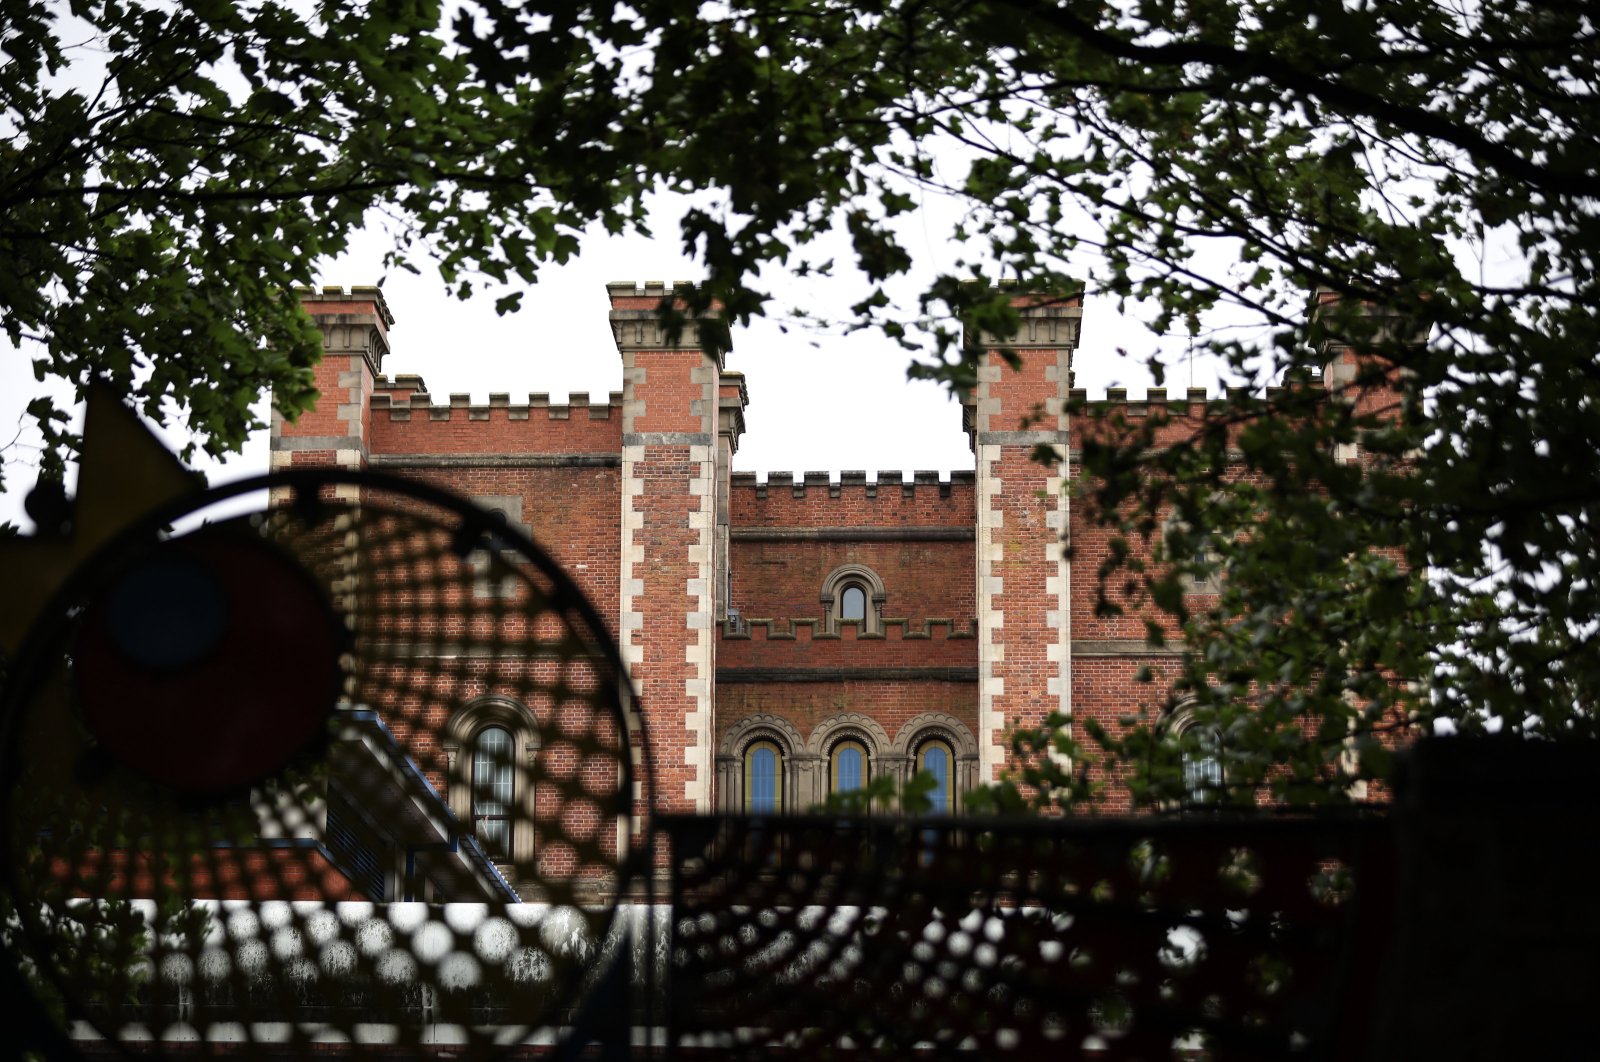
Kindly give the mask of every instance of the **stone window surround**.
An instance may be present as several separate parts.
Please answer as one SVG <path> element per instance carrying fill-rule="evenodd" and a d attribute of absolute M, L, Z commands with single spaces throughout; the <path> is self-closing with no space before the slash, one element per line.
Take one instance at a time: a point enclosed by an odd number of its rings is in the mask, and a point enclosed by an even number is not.
<path fill-rule="evenodd" d="M 804 741 L 798 730 L 787 720 L 776 715 L 758 714 L 740 721 L 726 734 L 716 756 L 717 792 L 717 809 L 723 813 L 740 814 L 744 813 L 745 767 L 750 746 L 760 741 L 770 742 L 778 748 L 780 759 L 780 812 L 804 811 L 810 805 L 800 802 L 802 765 L 806 762 Z"/>
<path fill-rule="evenodd" d="M 1199 578 L 1187 573 L 1180 576 L 1184 594 L 1205 595 L 1215 595 L 1221 592 L 1222 586 L 1221 555 L 1216 549 L 1206 548 L 1204 552 L 1205 562 L 1213 568 L 1205 578 Z M 1163 550 L 1167 552 L 1169 562 L 1176 562 L 1165 545 L 1168 535 L 1177 528 L 1187 528 L 1187 524 L 1175 513 L 1169 513 L 1163 523 L 1162 534 Z"/>
<path fill-rule="evenodd" d="M 1169 739 L 1176 740 L 1188 731 L 1199 726 L 1193 714 L 1195 702 L 1188 700 L 1175 706 L 1161 722 L 1160 729 Z M 1194 757 L 1187 753 L 1180 753 L 1180 764 L 1185 790 L 1185 803 L 1194 804 L 1202 803 L 1189 788 L 1189 773 Z M 1225 773 L 1220 755 L 1213 756 L 1218 785 L 1225 785 Z M 1221 734 L 1218 730 L 1218 749 L 1220 754 Z M 1209 729 L 1216 730 L 1213 725 Z"/>
<path fill-rule="evenodd" d="M 471 778 L 473 755 L 478 734 L 491 727 L 499 727 L 511 733 L 513 758 L 513 798 L 511 804 L 511 864 L 500 864 L 513 884 L 534 878 L 536 797 L 534 781 L 535 760 L 542 743 L 533 713 L 513 698 L 490 694 L 467 702 L 451 715 L 441 733 L 441 748 L 446 755 L 447 803 L 464 830 L 470 832 L 473 824 Z"/>
<path fill-rule="evenodd" d="M 901 770 L 900 782 L 902 786 L 916 771 L 916 756 L 921 746 L 932 740 L 939 740 L 949 748 L 953 756 L 950 781 L 952 804 L 950 814 L 959 813 L 964 802 L 963 796 L 978 785 L 979 752 L 975 736 L 959 719 L 946 713 L 930 712 L 913 717 L 900 728 L 886 758 Z"/>
<path fill-rule="evenodd" d="M 476 600 L 513 598 L 516 593 L 517 578 L 508 575 L 497 582 L 491 579 L 493 559 L 488 549 L 478 549 L 469 554 L 468 562 L 473 572 L 473 595 Z M 524 499 L 522 495 L 475 495 L 470 499 L 473 504 L 504 521 L 507 526 L 531 537 L 530 529 L 524 521 Z M 514 563 L 523 560 L 519 550 L 498 550 L 501 559 Z"/>
<path fill-rule="evenodd" d="M 886 591 L 882 580 L 874 570 L 862 564 L 848 563 L 835 568 L 825 579 L 821 587 L 820 599 L 823 609 L 823 629 L 827 635 L 839 635 L 838 601 L 845 587 L 852 584 L 859 585 L 865 592 L 867 603 L 864 619 L 859 624 L 858 634 L 878 635 L 882 633 Z"/>

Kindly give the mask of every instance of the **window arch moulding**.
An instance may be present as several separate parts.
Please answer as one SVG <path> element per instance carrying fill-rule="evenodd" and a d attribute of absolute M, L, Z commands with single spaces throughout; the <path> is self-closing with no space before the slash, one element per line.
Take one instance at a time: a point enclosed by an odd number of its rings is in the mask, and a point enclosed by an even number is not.
<path fill-rule="evenodd" d="M 918 771 L 921 751 L 928 743 L 938 741 L 949 749 L 953 757 L 950 780 L 951 812 L 959 811 L 964 803 L 964 795 L 978 786 L 979 747 L 971 731 L 960 719 L 947 713 L 929 712 L 914 717 L 899 729 L 889 755 L 895 762 L 904 764 L 904 772 L 900 780 L 901 787 Z"/>
<path fill-rule="evenodd" d="M 1194 715 L 1193 703 L 1179 704 L 1164 721 L 1162 728 L 1169 740 L 1178 743 L 1183 793 L 1180 807 L 1190 807 L 1219 803 L 1225 793 L 1225 774 L 1221 751 L 1221 736 L 1217 726 L 1198 723 Z M 1185 740 L 1192 732 L 1194 741 Z"/>
<path fill-rule="evenodd" d="M 883 581 L 874 570 L 864 565 L 851 563 L 836 567 L 823 581 L 820 598 L 823 609 L 823 631 L 829 635 L 839 635 L 841 620 L 855 620 L 858 624 L 858 634 L 880 637 L 884 634 L 883 621 L 886 593 Z"/>
<path fill-rule="evenodd" d="M 447 802 L 463 831 L 472 835 L 477 819 L 474 813 L 475 775 L 482 759 L 479 747 L 486 733 L 497 731 L 510 735 L 510 746 L 508 759 L 510 792 L 504 813 L 509 822 L 509 837 L 498 847 L 480 838 L 480 845 L 501 867 L 511 867 L 508 876 L 514 886 L 535 881 L 536 760 L 542 742 L 533 713 L 514 698 L 488 695 L 469 702 L 452 713 L 441 733 L 441 746 L 446 758 Z"/>
<path fill-rule="evenodd" d="M 887 734 L 876 720 L 861 713 L 847 712 L 827 718 L 815 727 L 805 747 L 818 768 L 810 794 L 810 804 L 819 803 L 832 791 L 831 777 L 835 749 L 841 742 L 852 741 L 859 743 L 865 755 L 862 783 L 886 773 L 903 780 L 904 767 L 891 752 Z"/>
<path fill-rule="evenodd" d="M 725 814 L 742 814 L 746 812 L 751 780 L 748 774 L 752 749 L 763 742 L 770 745 L 777 755 L 777 765 L 781 773 L 776 780 L 778 813 L 803 811 L 810 807 L 808 773 L 814 773 L 814 767 L 808 770 L 808 757 L 800 732 L 787 720 L 775 715 L 762 713 L 739 720 L 722 737 L 716 754 L 717 808 Z"/>

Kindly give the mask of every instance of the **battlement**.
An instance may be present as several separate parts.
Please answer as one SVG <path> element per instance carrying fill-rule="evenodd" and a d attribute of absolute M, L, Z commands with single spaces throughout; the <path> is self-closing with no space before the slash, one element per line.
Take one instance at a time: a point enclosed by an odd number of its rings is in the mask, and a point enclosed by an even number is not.
<path fill-rule="evenodd" d="M 751 491 L 758 500 L 774 496 L 807 497 L 809 493 L 819 498 L 825 490 L 829 498 L 842 498 L 847 492 L 869 498 L 897 494 L 904 497 L 914 497 L 919 490 L 948 499 L 956 489 L 970 488 L 975 481 L 975 473 L 969 470 L 955 470 L 944 480 L 939 471 L 915 471 L 910 479 L 904 479 L 901 470 L 878 471 L 875 482 L 868 480 L 866 471 L 846 470 L 835 481 L 828 472 L 808 471 L 798 477 L 790 471 L 771 471 L 763 483 L 754 472 L 731 472 L 730 489 Z"/>
<path fill-rule="evenodd" d="M 419 376 L 399 376 L 393 383 L 385 378 L 379 380 L 370 401 L 373 414 L 386 414 L 390 421 L 406 422 L 415 420 L 446 421 L 457 419 L 472 421 L 524 421 L 541 417 L 551 420 L 585 419 L 594 420 L 620 420 L 622 392 L 611 392 L 604 403 L 592 403 L 588 392 L 570 392 L 566 402 L 551 402 L 549 393 L 529 393 L 524 403 L 512 403 L 509 393 L 490 393 L 487 403 L 475 403 L 469 394 L 451 393 L 446 403 L 436 403 Z"/>
<path fill-rule="evenodd" d="M 838 631 L 829 632 L 823 619 L 807 618 L 730 618 L 722 623 L 723 637 L 728 640 L 771 641 L 873 641 L 968 640 L 975 638 L 977 629 L 976 617 L 960 623 L 949 617 L 929 617 L 918 623 L 904 617 L 886 617 L 880 621 L 881 630 L 870 633 L 862 629 L 861 621 L 854 620 L 837 620 Z"/>
<path fill-rule="evenodd" d="M 347 290 L 341 286 L 333 285 L 320 288 L 302 287 L 294 289 L 294 293 L 308 312 L 316 316 L 345 313 L 366 313 L 374 309 L 385 330 L 395 323 L 395 318 L 387 303 L 380 286 L 353 286 Z"/>
<path fill-rule="evenodd" d="M 1270 403 L 1282 398 L 1298 388 L 1283 386 L 1272 386 L 1265 388 L 1229 387 L 1222 394 L 1212 395 L 1204 388 L 1193 388 L 1170 394 L 1163 388 L 1152 388 L 1131 397 L 1126 388 L 1108 387 L 1101 398 L 1090 398 L 1086 389 L 1074 388 L 1068 391 L 1069 401 L 1097 412 L 1112 411 L 1120 407 L 1133 416 L 1143 415 L 1154 407 L 1164 408 L 1169 412 L 1181 411 L 1189 416 L 1224 410 L 1235 410 L 1241 401 L 1256 398 Z M 1321 380 L 1313 380 L 1306 387 L 1321 389 Z"/>
<path fill-rule="evenodd" d="M 593 402 L 586 392 L 571 392 L 564 402 L 552 402 L 549 393 L 528 393 L 525 401 L 513 402 L 509 393 L 490 393 L 486 402 L 474 401 L 470 394 L 452 393 L 443 402 L 435 399 L 420 376 L 378 377 L 369 401 L 373 455 L 559 455 L 620 453 L 622 442 L 622 395 L 612 391 L 604 402 Z"/>

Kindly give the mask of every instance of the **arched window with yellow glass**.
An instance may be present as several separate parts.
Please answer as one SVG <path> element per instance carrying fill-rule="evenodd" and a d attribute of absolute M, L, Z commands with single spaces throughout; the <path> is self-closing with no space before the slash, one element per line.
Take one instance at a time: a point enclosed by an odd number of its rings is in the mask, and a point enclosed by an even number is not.
<path fill-rule="evenodd" d="M 744 808 L 748 814 L 777 814 L 782 810 L 783 794 L 783 755 L 777 744 L 767 738 L 751 742 L 744 752 Z"/>

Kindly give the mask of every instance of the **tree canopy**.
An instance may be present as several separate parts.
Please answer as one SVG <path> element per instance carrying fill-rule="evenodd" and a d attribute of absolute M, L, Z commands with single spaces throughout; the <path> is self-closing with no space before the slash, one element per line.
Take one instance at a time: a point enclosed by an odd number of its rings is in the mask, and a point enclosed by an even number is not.
<path fill-rule="evenodd" d="M 0 129 L 0 316 L 43 376 L 111 379 L 155 417 L 185 417 L 218 451 L 237 446 L 250 424 L 249 402 L 267 386 L 289 413 L 309 402 L 315 333 L 283 293 L 378 209 L 434 250 L 448 280 L 465 291 L 488 285 L 508 309 L 541 268 L 572 255 L 586 226 L 639 227 L 653 187 L 700 193 L 679 234 L 706 271 L 692 297 L 742 320 L 769 307 L 761 270 L 824 271 L 819 239 L 842 230 L 867 285 L 852 321 L 903 341 L 919 374 L 968 385 L 978 356 L 959 336 L 1015 326 L 1001 276 L 1038 292 L 1079 284 L 1145 309 L 1158 331 L 1186 331 L 1243 381 L 1311 381 L 1321 348 L 1344 344 L 1370 355 L 1345 394 L 1307 386 L 1230 396 L 1232 426 L 1153 446 L 1152 423 L 1106 423 L 1083 435 L 1084 505 L 1119 528 L 1128 549 L 1102 575 L 1102 608 L 1162 609 L 1189 651 L 1174 691 L 1217 742 L 1226 799 L 1253 800 L 1260 786 L 1295 799 L 1341 799 L 1352 780 L 1383 770 L 1385 730 L 1496 726 L 1546 737 L 1593 736 L 1600 672 L 1596 521 L 1600 497 L 1600 199 L 1596 19 L 1586 3 L 1247 0 L 927 0 L 911 3 L 473 3 L 447 17 L 433 2 L 324 2 L 311 14 L 273 3 L 154 6 L 76 0 L 69 7 L 1 0 Z M 1130 764 L 1137 795 L 1155 802 L 1183 790 L 1176 740 L 1153 717 L 1109 732 L 1081 726 L 1021 739 Z M 966 204 L 960 241 L 913 313 L 890 302 L 888 286 L 913 266 L 901 224 L 933 192 Z M 1181 587 L 1216 568 L 1224 588 L 1215 607 L 1191 611 Z M 1049 800 L 1091 795 L 1040 761 Z M 90 77 L 71 42 L 92 41 L 104 63 Z M 60 414 L 41 402 L 34 411 L 64 445 Z"/>

